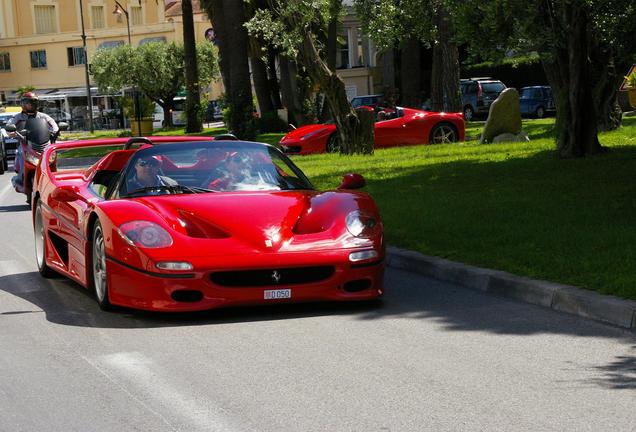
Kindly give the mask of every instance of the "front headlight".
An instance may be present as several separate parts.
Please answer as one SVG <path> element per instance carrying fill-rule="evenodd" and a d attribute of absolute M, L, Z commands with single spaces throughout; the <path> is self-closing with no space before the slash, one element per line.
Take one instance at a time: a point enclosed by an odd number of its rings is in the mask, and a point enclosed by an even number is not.
<path fill-rule="evenodd" d="M 119 228 L 120 235 L 130 244 L 139 247 L 150 248 L 157 248 L 168 247 L 172 245 L 173 241 L 169 233 L 162 227 L 152 222 L 146 221 L 133 221 L 122 224 Z"/>
<path fill-rule="evenodd" d="M 26 155 L 26 160 L 32 164 L 37 166 L 39 164 L 40 158 L 34 154 L 32 153 L 27 152 Z"/>
<path fill-rule="evenodd" d="M 353 236 L 361 238 L 370 238 L 376 233 L 377 225 L 377 220 L 373 216 L 362 213 L 358 211 L 351 211 L 346 218 L 346 225 L 347 229 Z"/>

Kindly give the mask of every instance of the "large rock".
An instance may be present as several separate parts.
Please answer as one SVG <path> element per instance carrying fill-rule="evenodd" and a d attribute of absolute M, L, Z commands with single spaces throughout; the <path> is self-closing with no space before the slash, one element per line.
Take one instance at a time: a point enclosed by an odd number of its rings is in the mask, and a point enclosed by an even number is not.
<path fill-rule="evenodd" d="M 521 118 L 519 100 L 519 95 L 516 89 L 512 88 L 508 88 L 503 91 L 490 107 L 488 118 L 481 136 L 480 143 L 491 143 L 496 136 L 507 133 L 515 135 L 521 133 Z"/>
<path fill-rule="evenodd" d="M 505 133 L 498 135 L 493 139 L 492 143 L 513 142 L 526 142 L 530 141 L 529 136 L 524 132 L 522 131 L 518 134 Z"/>

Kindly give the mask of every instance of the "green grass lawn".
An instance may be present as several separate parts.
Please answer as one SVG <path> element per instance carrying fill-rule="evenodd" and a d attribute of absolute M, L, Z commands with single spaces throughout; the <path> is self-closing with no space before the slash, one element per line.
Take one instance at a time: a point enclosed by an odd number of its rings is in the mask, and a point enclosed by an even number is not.
<path fill-rule="evenodd" d="M 331 154 L 293 157 L 319 190 L 336 188 L 345 172 L 358 172 L 366 177 L 366 190 L 375 198 L 383 217 L 388 244 L 475 265 L 508 271 L 516 274 L 570 284 L 636 300 L 636 117 L 624 119 L 623 127 L 616 131 L 600 134 L 600 141 L 612 151 L 604 155 L 575 160 L 560 160 L 555 156 L 554 119 L 524 121 L 524 129 L 531 137 L 530 143 L 480 145 L 474 140 L 452 145 L 416 146 L 377 150 L 373 156 L 341 156 Z M 467 137 L 478 137 L 484 122 L 472 122 L 467 125 Z M 259 140 L 276 144 L 283 134 L 260 135 Z M 204 136 L 225 131 L 205 131 Z"/>
<path fill-rule="evenodd" d="M 602 144 L 611 148 L 608 154 L 577 160 L 560 160 L 555 155 L 553 119 L 525 121 L 524 128 L 533 141 L 526 143 L 478 145 L 476 141 L 447 145 L 402 147 L 376 151 L 373 157 L 325 155 L 293 158 L 319 189 L 335 188 L 343 174 L 354 170 L 367 178 L 367 190 L 376 199 L 383 217 L 388 244 L 485 267 L 503 270 L 521 275 L 579 286 L 636 300 L 636 118 L 628 118 L 620 130 L 599 135 Z M 479 123 L 470 123 L 469 130 L 479 130 Z"/>

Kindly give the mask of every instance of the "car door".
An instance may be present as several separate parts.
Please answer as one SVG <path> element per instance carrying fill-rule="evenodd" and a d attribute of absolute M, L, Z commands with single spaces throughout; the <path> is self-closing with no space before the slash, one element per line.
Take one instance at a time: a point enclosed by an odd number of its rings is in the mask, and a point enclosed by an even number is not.
<path fill-rule="evenodd" d="M 411 144 L 414 144 L 420 142 L 424 142 L 423 138 L 418 140 L 417 134 L 413 132 L 415 128 L 410 118 L 404 115 L 404 111 L 398 107 L 397 112 L 398 117 L 396 118 L 375 122 L 375 147 L 379 148 L 384 147 Z"/>

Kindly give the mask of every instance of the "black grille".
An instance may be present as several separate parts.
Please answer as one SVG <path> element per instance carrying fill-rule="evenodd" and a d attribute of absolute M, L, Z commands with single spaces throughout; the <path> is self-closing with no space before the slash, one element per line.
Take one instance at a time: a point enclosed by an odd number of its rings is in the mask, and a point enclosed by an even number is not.
<path fill-rule="evenodd" d="M 307 267 L 255 270 L 231 271 L 216 272 L 211 275 L 211 281 L 218 285 L 230 287 L 253 287 L 306 284 L 320 281 L 330 278 L 334 273 L 334 268 L 331 266 L 318 266 L 314 267 Z"/>

